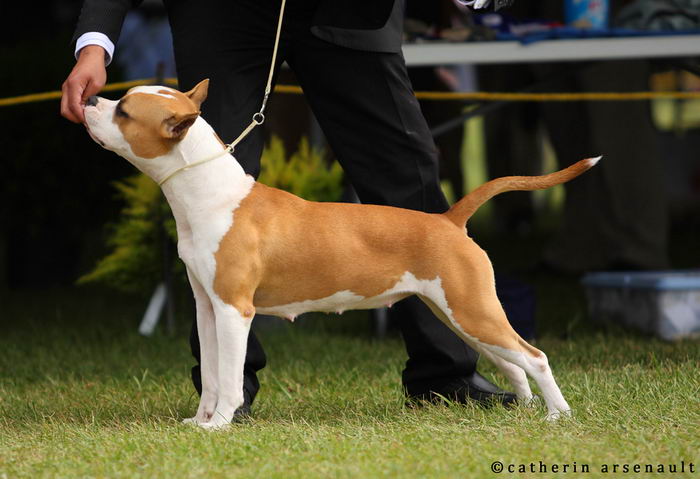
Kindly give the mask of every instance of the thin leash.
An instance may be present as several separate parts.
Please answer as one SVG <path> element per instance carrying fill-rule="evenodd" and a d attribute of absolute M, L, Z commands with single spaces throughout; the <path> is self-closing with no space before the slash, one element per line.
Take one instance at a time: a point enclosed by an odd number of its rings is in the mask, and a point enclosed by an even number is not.
<path fill-rule="evenodd" d="M 226 146 L 226 148 L 221 152 L 193 163 L 188 164 L 175 170 L 169 174 L 162 180 L 157 183 L 161 186 L 178 173 L 199 165 L 203 164 L 218 158 L 224 155 L 233 153 L 237 144 L 239 143 L 258 126 L 263 124 L 265 120 L 265 111 L 268 100 L 272 90 L 272 84 L 281 33 L 286 0 L 282 0 L 276 33 L 271 63 L 266 86 L 260 110 L 253 114 L 250 124 L 243 130 L 239 136 Z"/>

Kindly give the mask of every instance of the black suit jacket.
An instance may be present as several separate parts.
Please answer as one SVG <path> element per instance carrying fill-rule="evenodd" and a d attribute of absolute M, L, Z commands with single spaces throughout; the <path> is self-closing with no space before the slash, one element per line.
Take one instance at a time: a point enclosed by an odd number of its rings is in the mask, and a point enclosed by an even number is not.
<path fill-rule="evenodd" d="M 322 0 L 316 12 L 311 30 L 313 34 L 322 39 L 340 46 L 362 50 L 397 53 L 401 48 L 404 16 L 404 0 L 375 0 L 371 2 L 363 2 L 356 0 Z"/>
<path fill-rule="evenodd" d="M 404 0 L 375 0 L 371 2 L 362 2 L 355 0 L 321 0 L 314 16 L 312 30 L 313 34 L 322 39 L 337 45 L 360 50 L 395 53 L 400 51 L 402 39 Z M 73 41 L 86 32 L 95 31 L 103 33 L 116 45 L 126 13 L 130 8 L 137 7 L 143 0 L 84 0 Z M 164 0 L 166 9 L 173 0 Z"/>

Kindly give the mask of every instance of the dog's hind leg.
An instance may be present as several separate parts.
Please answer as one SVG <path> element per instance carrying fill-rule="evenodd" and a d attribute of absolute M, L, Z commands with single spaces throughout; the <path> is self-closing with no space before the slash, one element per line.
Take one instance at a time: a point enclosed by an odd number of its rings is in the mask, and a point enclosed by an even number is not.
<path fill-rule="evenodd" d="M 570 415 L 570 408 L 563 396 L 554 378 L 546 356 L 543 352 L 528 344 L 515 333 L 515 336 L 504 341 L 496 341 L 500 344 L 482 343 L 482 348 L 486 349 L 494 355 L 523 369 L 528 375 L 534 379 L 541 392 L 548 410 L 548 420 L 558 419 L 561 415 Z"/>
<path fill-rule="evenodd" d="M 218 390 L 218 357 L 217 336 L 214 312 L 211 302 L 207 294 L 195 276 L 188 269 L 188 276 L 196 304 L 196 318 L 200 349 L 200 356 L 202 392 L 198 408 L 194 417 L 183 420 L 183 423 L 203 423 L 210 420 L 217 406 Z"/>
<path fill-rule="evenodd" d="M 463 340 L 471 346 L 471 347 L 491 361 L 509 381 L 513 388 L 519 400 L 522 404 L 528 404 L 531 400 L 533 396 L 524 370 L 512 362 L 508 361 L 493 353 L 487 348 L 477 341 L 464 334 L 449 317 L 453 312 L 448 308 L 444 311 L 438 306 L 434 300 L 425 296 L 418 295 L 434 313 L 439 318 Z M 441 298 L 435 298 L 439 303 Z"/>
<path fill-rule="evenodd" d="M 479 351 L 485 352 L 488 359 L 499 358 L 494 363 L 509 378 L 518 395 L 528 401 L 531 396 L 526 379 L 518 369 L 522 370 L 535 380 L 541 392 L 548 409 L 548 419 L 555 419 L 562 414 L 568 414 L 570 409 L 554 379 L 545 354 L 527 343 L 513 330 L 508 321 L 496 294 L 493 282 L 472 285 L 467 298 L 462 289 L 464 284 L 470 283 L 453 279 L 444 283 L 447 287 L 444 291 L 440 282 L 418 294 L 448 326 L 466 342 Z M 509 362 L 512 366 L 504 365 Z"/>

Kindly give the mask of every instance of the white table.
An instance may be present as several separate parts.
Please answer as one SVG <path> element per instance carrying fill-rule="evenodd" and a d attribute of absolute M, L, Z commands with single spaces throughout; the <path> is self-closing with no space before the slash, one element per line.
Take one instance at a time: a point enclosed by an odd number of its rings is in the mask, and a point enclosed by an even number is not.
<path fill-rule="evenodd" d="M 435 42 L 404 44 L 403 50 L 407 65 L 412 66 L 459 64 L 483 64 L 547 62 L 655 58 L 689 57 L 700 56 L 700 34 L 692 35 L 607 38 L 590 38 L 545 40 L 525 45 L 515 41 L 501 41 L 461 43 Z"/>

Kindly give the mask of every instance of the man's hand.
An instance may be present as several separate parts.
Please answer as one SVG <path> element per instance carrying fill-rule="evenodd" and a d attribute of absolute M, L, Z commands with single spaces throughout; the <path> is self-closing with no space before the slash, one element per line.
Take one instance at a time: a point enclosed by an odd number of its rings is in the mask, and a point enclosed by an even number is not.
<path fill-rule="evenodd" d="M 102 47 L 95 45 L 88 45 L 80 50 L 77 63 L 62 86 L 61 115 L 71 121 L 77 123 L 85 123 L 83 106 L 88 97 L 96 94 L 104 87 L 107 77 L 105 63 L 105 51 Z"/>

